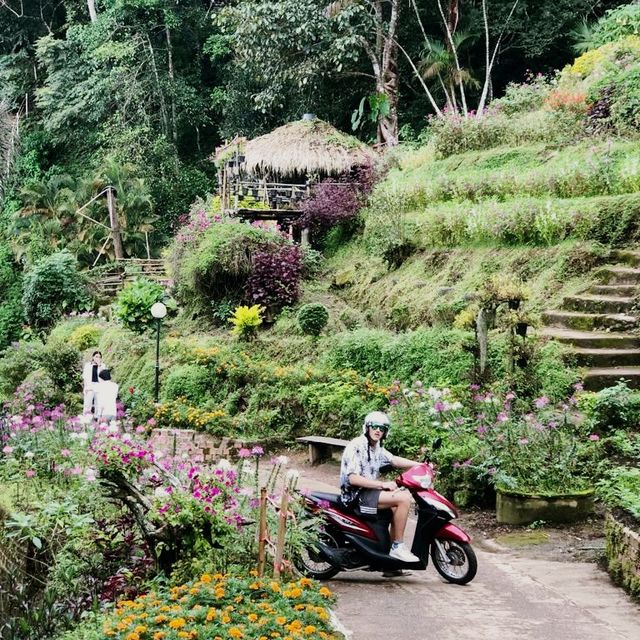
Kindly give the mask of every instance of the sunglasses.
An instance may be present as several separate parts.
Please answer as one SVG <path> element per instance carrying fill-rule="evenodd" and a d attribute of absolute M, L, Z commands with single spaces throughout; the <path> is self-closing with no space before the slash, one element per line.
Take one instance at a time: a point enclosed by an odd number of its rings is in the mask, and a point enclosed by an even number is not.
<path fill-rule="evenodd" d="M 389 429 L 389 425 L 383 424 L 369 424 L 368 427 L 369 428 L 373 430 L 379 430 L 384 433 L 387 433 Z"/>

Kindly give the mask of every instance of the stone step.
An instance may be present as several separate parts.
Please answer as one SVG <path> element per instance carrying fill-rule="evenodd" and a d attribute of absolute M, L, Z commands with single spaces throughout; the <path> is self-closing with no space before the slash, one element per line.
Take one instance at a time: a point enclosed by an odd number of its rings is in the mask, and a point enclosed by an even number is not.
<path fill-rule="evenodd" d="M 640 336 L 621 332 L 593 331 L 584 331 L 574 330 L 557 327 L 544 327 L 537 331 L 537 334 L 567 344 L 582 348 L 640 349 Z"/>
<path fill-rule="evenodd" d="M 583 295 L 576 295 L 574 296 L 568 296 L 563 299 L 563 309 L 591 313 L 604 313 L 606 314 L 627 312 L 633 309 L 636 302 L 635 297 L 609 296 Z"/>
<path fill-rule="evenodd" d="M 595 285 L 589 288 L 588 293 L 592 295 L 617 296 L 630 297 L 634 297 L 638 292 L 640 285 L 630 284 L 614 284 L 612 285 Z"/>
<path fill-rule="evenodd" d="M 585 388 L 590 391 L 598 391 L 602 389 L 616 385 L 620 379 L 624 379 L 631 388 L 640 388 L 640 366 L 634 367 L 613 367 L 591 368 L 585 371 L 583 377 Z"/>
<path fill-rule="evenodd" d="M 592 348 L 572 348 L 571 353 L 575 359 L 575 365 L 582 367 L 627 367 L 640 366 L 640 349 Z"/>
<path fill-rule="evenodd" d="M 599 314 L 560 310 L 550 310 L 543 312 L 542 317 L 546 325 L 555 327 L 578 330 L 579 331 L 590 331 L 596 329 L 608 329 L 612 331 L 627 331 L 636 328 L 639 324 L 640 318 L 624 314 Z"/>
<path fill-rule="evenodd" d="M 640 266 L 640 251 L 634 250 L 622 249 L 624 250 L 616 250 L 612 251 L 610 255 L 611 259 L 628 265 L 632 267 Z"/>
<path fill-rule="evenodd" d="M 594 273 L 603 284 L 636 284 L 640 285 L 640 269 L 616 265 L 602 267 Z"/>

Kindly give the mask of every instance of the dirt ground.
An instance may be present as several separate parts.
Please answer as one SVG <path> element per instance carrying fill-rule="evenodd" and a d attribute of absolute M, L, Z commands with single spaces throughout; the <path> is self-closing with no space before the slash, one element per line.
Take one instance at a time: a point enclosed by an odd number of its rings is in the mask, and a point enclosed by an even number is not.
<path fill-rule="evenodd" d="M 471 535 L 475 544 L 490 549 L 508 548 L 523 557 L 569 562 L 600 562 L 604 553 L 604 529 L 603 514 L 596 512 L 590 519 L 574 524 L 563 524 L 538 523 L 528 526 L 510 526 L 497 523 L 494 510 L 473 509 L 460 510 L 460 517 L 456 522 Z M 305 480 L 320 482 L 333 486 L 338 492 L 339 472 L 339 461 L 337 457 L 326 463 L 314 466 L 308 464 L 306 451 L 287 451 L 286 455 L 290 457 L 290 466 L 298 469 L 301 474 L 300 487 L 305 486 Z"/>

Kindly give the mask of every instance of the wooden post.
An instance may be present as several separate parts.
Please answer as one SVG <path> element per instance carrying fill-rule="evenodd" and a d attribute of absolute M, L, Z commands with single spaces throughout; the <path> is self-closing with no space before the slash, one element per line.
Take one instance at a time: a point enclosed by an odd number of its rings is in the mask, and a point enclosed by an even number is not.
<path fill-rule="evenodd" d="M 288 507 L 288 490 L 284 488 L 282 495 L 279 517 L 277 537 L 274 564 L 274 578 L 279 580 L 281 572 L 284 553 L 285 538 Z"/>
<path fill-rule="evenodd" d="M 112 186 L 107 186 L 107 203 L 109 212 L 110 224 L 114 244 L 115 260 L 121 260 L 124 258 L 124 254 L 117 211 L 114 191 Z"/>
<path fill-rule="evenodd" d="M 267 491 L 266 487 L 262 487 L 260 493 L 259 531 L 258 536 L 258 577 L 263 577 L 265 568 L 266 560 L 267 525 L 266 513 L 267 507 Z"/>

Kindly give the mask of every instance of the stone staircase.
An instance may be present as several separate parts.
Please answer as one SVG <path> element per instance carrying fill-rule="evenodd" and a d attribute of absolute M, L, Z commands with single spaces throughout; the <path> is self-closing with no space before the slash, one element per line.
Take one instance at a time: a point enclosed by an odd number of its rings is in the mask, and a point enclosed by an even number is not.
<path fill-rule="evenodd" d="M 612 252 L 611 258 L 614 264 L 600 268 L 597 272 L 599 282 L 582 294 L 565 297 L 560 309 L 547 311 L 543 315 L 544 326 L 540 334 L 569 345 L 578 366 L 583 367 L 585 388 L 596 391 L 614 385 L 622 377 L 634 388 L 640 388 L 640 305 L 634 296 L 640 296 L 640 251 L 622 250 Z"/>
<path fill-rule="evenodd" d="M 127 258 L 109 264 L 107 269 L 101 269 L 99 276 L 93 280 L 93 284 L 97 293 L 102 296 L 109 298 L 115 296 L 124 286 L 127 282 L 139 277 L 144 277 L 148 279 L 156 281 L 164 285 L 168 282 L 168 278 L 165 266 L 164 261 L 160 259 L 147 259 Z"/>

